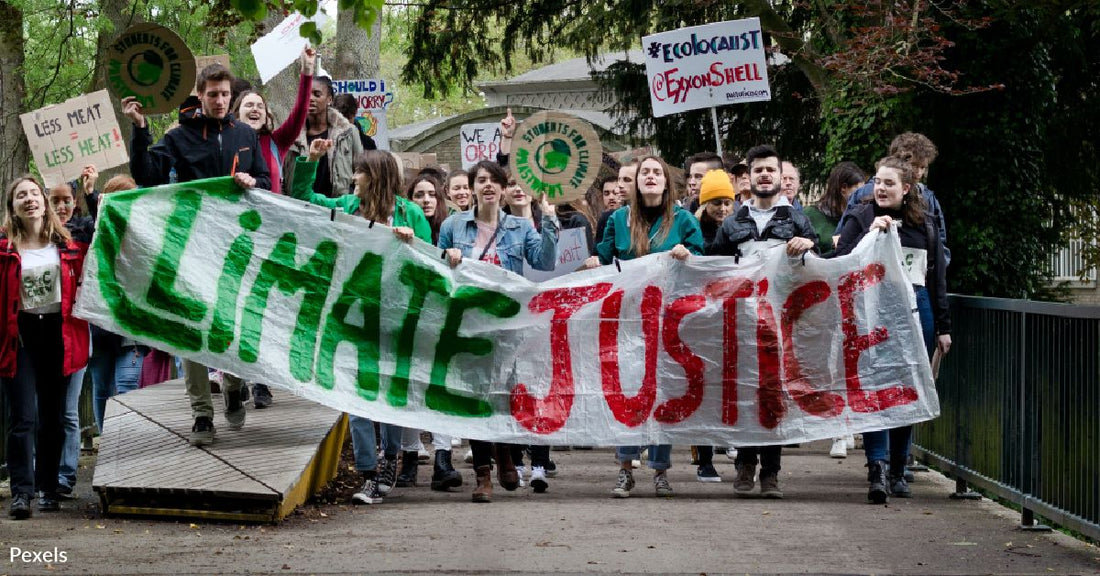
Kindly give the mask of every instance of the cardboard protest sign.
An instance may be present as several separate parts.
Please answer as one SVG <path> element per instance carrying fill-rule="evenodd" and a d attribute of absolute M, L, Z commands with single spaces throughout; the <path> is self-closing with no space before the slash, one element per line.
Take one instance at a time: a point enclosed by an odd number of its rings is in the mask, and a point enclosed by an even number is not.
<path fill-rule="evenodd" d="M 296 12 L 289 15 L 270 32 L 259 39 L 252 45 L 251 49 L 262 83 L 266 84 L 280 72 L 298 59 L 305 47 L 309 44 L 308 40 L 300 35 L 299 31 L 306 22 L 314 22 L 319 30 L 328 20 L 327 16 L 321 9 L 311 18 L 307 18 L 301 14 Z"/>
<path fill-rule="evenodd" d="M 547 195 L 548 201 L 554 204 L 565 203 L 582 198 L 597 177 L 602 159 L 602 145 L 593 128 L 587 122 L 567 114 L 556 112 L 538 112 L 525 119 L 517 128 L 513 143 L 514 152 L 513 169 L 519 185 L 529 194 L 536 198 L 543 194 Z"/>
<path fill-rule="evenodd" d="M 20 116 L 32 155 L 47 188 L 79 177 L 84 166 L 93 163 L 100 171 L 127 163 L 129 159 L 107 90 L 101 90 L 93 93 L 76 97 L 59 104 L 48 106 Z"/>
<path fill-rule="evenodd" d="M 199 73 L 206 67 L 212 64 L 219 64 L 232 71 L 229 54 L 221 54 L 217 55 L 195 56 L 196 70 L 196 79 Z M 192 95 L 198 95 L 196 87 L 193 84 L 191 92 Z"/>
<path fill-rule="evenodd" d="M 553 271 L 545 271 L 537 270 L 525 264 L 523 276 L 534 282 L 540 282 L 566 275 L 575 271 L 582 266 L 589 255 L 588 241 L 583 227 L 560 230 L 557 246 L 557 263 Z"/>
<path fill-rule="evenodd" d="M 771 99 L 761 27 L 758 17 L 678 29 L 643 37 L 642 44 L 646 54 L 646 67 L 654 118 L 690 110 L 743 102 L 765 101 Z"/>
<path fill-rule="evenodd" d="M 463 170 L 469 170 L 478 162 L 484 160 L 496 161 L 496 154 L 500 151 L 501 133 L 499 123 L 475 123 L 461 125 L 459 142 L 462 165 Z"/>
<path fill-rule="evenodd" d="M 172 30 L 148 22 L 128 27 L 108 48 L 106 72 L 108 88 L 117 99 L 133 96 L 142 104 L 142 114 L 161 114 L 175 111 L 194 88 L 196 78 L 194 57 L 182 40 Z"/>
<path fill-rule="evenodd" d="M 364 132 L 373 139 L 380 150 L 389 150 L 389 136 L 387 118 L 387 109 L 394 99 L 394 93 L 388 89 L 386 81 L 379 79 L 362 79 L 358 80 L 333 80 L 333 89 L 336 94 L 347 93 L 354 95 L 358 104 L 355 122 Z"/>
<path fill-rule="evenodd" d="M 662 253 L 536 283 L 496 266 L 469 258 L 452 270 L 435 247 L 420 241 L 402 242 L 385 226 L 264 191 L 240 192 L 229 177 L 109 194 L 101 208 L 74 314 L 105 329 L 243 377 L 272 384 L 331 407 L 381 421 L 468 438 L 529 444 L 637 445 L 654 443 L 752 446 L 803 442 L 921 422 L 938 416 L 939 405 L 915 307 L 914 291 L 901 266 L 903 255 L 896 231 L 869 233 L 851 254 L 834 259 L 788 257 L 782 246 L 746 257 L 692 257 L 681 263 Z"/>

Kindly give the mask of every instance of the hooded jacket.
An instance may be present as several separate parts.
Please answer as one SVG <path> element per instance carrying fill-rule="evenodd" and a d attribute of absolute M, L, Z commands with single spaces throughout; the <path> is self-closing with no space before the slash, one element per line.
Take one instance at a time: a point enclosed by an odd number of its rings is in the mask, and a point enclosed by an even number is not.
<path fill-rule="evenodd" d="M 329 139 L 333 140 L 333 146 L 326 155 L 331 179 L 333 195 L 339 196 L 350 192 L 353 179 L 353 167 L 355 158 L 364 150 L 357 128 L 333 108 L 329 107 L 327 113 L 329 132 Z M 308 123 L 303 128 L 285 156 L 283 161 L 284 187 L 288 189 L 293 181 L 293 173 L 298 156 L 308 156 L 309 147 L 307 135 Z"/>
<path fill-rule="evenodd" d="M 169 183 L 169 172 L 175 167 L 178 182 L 186 182 L 206 178 L 228 176 L 238 172 L 249 173 L 256 181 L 256 188 L 271 190 L 270 172 L 260 153 L 258 137 L 253 129 L 229 114 L 221 119 L 205 118 L 197 108 L 183 108 L 179 115 L 179 126 L 168 131 L 160 141 L 153 145 L 148 127 L 134 126 L 131 137 L 130 164 L 132 176 L 141 188 Z"/>

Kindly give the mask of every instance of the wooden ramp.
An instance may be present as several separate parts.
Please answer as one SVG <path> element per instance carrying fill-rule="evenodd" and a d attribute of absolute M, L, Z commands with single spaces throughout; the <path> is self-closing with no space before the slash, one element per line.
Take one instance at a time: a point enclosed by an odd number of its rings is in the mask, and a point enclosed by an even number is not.
<path fill-rule="evenodd" d="M 187 517 L 227 521 L 278 522 L 335 477 L 348 422 L 342 413 L 276 389 L 274 405 L 261 410 L 252 409 L 250 401 L 244 429 L 231 432 L 222 413 L 223 397 L 214 394 L 216 442 L 202 447 L 190 446 L 188 439 L 193 422 L 183 380 L 174 380 L 109 399 L 92 485 L 106 514 Z"/>

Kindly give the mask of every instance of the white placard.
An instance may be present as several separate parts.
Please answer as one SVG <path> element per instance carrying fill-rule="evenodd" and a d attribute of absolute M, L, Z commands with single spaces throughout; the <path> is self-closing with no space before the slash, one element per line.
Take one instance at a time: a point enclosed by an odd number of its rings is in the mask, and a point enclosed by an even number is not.
<path fill-rule="evenodd" d="M 336 94 L 349 93 L 355 96 L 358 106 L 355 121 L 365 133 L 374 140 L 380 150 L 390 150 L 387 119 L 387 109 L 394 99 L 394 94 L 391 90 L 391 86 L 383 79 L 359 79 L 357 80 L 333 80 L 333 89 Z"/>
<path fill-rule="evenodd" d="M 484 160 L 496 161 L 496 155 L 500 150 L 501 135 L 499 123 L 474 123 L 461 125 L 459 142 L 462 165 L 463 170 L 469 170 L 478 162 Z"/>
<path fill-rule="evenodd" d="M 574 228 L 559 230 L 559 237 L 557 247 L 557 263 L 553 271 L 542 271 L 534 269 L 529 266 L 525 266 L 523 275 L 531 281 L 540 282 L 568 274 L 575 271 L 583 264 L 590 254 L 588 248 L 586 235 L 583 228 Z"/>
<path fill-rule="evenodd" d="M 127 163 L 129 159 L 107 90 L 101 90 L 90 94 L 78 96 L 60 104 L 51 105 L 20 116 L 33 157 L 47 188 L 79 177 L 84 166 L 93 163 L 100 171 Z"/>
<path fill-rule="evenodd" d="M 262 82 L 266 84 L 280 72 L 299 58 L 303 49 L 310 43 L 298 33 L 303 24 L 309 21 L 315 22 L 318 28 L 322 28 L 329 18 L 319 9 L 315 16 L 308 18 L 297 12 L 292 14 L 285 19 L 273 30 L 255 42 L 251 48 Z"/>
<path fill-rule="evenodd" d="M 654 118 L 691 110 L 737 103 L 771 100 L 771 92 L 768 79 L 761 26 L 758 17 L 679 29 L 643 37 L 642 44 L 646 54 L 646 66 Z"/>

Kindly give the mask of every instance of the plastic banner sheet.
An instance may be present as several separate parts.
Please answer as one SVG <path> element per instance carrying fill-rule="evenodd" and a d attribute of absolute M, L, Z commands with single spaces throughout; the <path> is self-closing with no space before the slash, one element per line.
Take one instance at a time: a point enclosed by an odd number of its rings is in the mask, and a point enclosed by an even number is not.
<path fill-rule="evenodd" d="M 468 260 L 452 270 L 432 245 L 400 242 L 386 226 L 261 191 L 242 192 L 227 178 L 108 195 L 101 212 L 75 310 L 77 316 L 148 344 L 256 381 L 272 384 L 331 407 L 382 421 L 469 438 L 529 443 L 611 445 L 654 443 L 748 445 L 800 442 L 918 422 L 938 416 L 939 406 L 896 234 L 870 233 L 852 254 L 832 260 L 788 257 L 781 246 L 750 258 L 694 257 L 680 263 L 663 253 L 537 283 L 488 264 Z"/>

